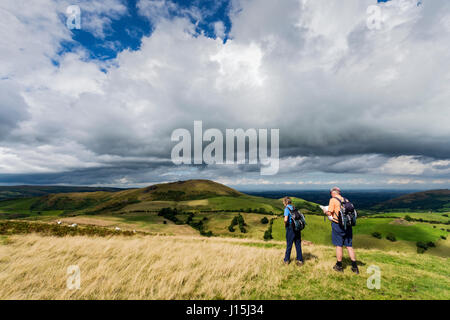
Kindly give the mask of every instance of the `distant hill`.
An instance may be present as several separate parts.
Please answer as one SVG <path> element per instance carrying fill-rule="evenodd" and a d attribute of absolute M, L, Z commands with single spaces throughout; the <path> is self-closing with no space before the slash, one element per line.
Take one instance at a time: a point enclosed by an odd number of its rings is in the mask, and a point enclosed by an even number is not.
<path fill-rule="evenodd" d="M 125 190 L 120 188 L 98 187 L 86 187 L 82 186 L 78 187 L 68 186 L 42 186 L 22 185 L 17 186 L 0 186 L 0 200 L 12 199 L 21 198 L 38 197 L 43 196 L 49 194 L 62 193 L 87 192 L 104 191 L 111 192 L 115 192 Z"/>
<path fill-rule="evenodd" d="M 384 211 L 399 211 L 403 210 L 416 211 L 450 211 L 450 189 L 443 189 L 441 190 L 433 190 L 413 193 L 401 196 L 397 198 L 389 200 L 373 206 L 373 210 Z"/>
<path fill-rule="evenodd" d="M 387 190 L 376 189 L 372 190 L 343 190 L 343 196 L 350 200 L 354 204 L 358 211 L 363 210 L 370 210 L 375 205 L 401 196 L 413 192 L 423 191 L 421 190 Z M 269 198 L 279 199 L 287 195 L 303 199 L 315 203 L 325 205 L 329 203 L 330 197 L 329 190 L 275 190 L 271 191 L 243 191 L 251 195 Z"/>

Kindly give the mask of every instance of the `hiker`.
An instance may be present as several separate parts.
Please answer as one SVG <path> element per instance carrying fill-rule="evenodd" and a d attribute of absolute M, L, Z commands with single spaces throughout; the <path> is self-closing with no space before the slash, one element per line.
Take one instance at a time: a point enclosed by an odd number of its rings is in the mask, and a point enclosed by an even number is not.
<path fill-rule="evenodd" d="M 303 265 L 303 259 L 301 245 L 301 231 L 295 231 L 291 214 L 291 211 L 294 211 L 294 207 L 290 198 L 286 197 L 282 200 L 285 207 L 284 212 L 284 221 L 286 232 L 286 236 L 287 246 L 285 254 L 284 263 L 289 265 L 290 261 L 290 257 L 292 249 L 293 244 L 295 243 L 296 253 L 297 253 L 296 264 L 299 266 Z"/>
<path fill-rule="evenodd" d="M 326 213 L 331 221 L 332 229 L 332 242 L 335 247 L 336 245 L 336 255 L 337 261 L 333 269 L 339 272 L 343 272 L 342 260 L 343 254 L 343 245 L 347 248 L 348 253 L 352 262 L 352 267 L 351 269 L 354 273 L 359 274 L 358 266 L 357 266 L 355 253 L 352 247 L 352 228 L 351 226 L 344 229 L 339 223 L 339 218 L 341 207 L 341 203 L 343 203 L 344 199 L 341 194 L 341 190 L 337 187 L 334 187 L 330 190 L 331 198 L 329 202 L 328 211 L 324 213 Z"/>

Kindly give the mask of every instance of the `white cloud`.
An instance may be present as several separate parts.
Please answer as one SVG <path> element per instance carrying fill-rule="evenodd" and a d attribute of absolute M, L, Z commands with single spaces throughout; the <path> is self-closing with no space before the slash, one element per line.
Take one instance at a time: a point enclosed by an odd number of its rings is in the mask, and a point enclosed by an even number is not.
<path fill-rule="evenodd" d="M 201 19 L 204 13 L 192 9 L 179 12 L 181 17 L 171 17 L 171 11 L 178 8 L 169 1 L 138 2 L 139 11 L 156 25 L 151 36 L 143 38 L 139 51 L 123 51 L 109 66 L 88 60 L 83 50 L 57 56 L 61 41 L 70 39 L 71 35 L 58 15 L 67 2 L 41 1 L 41 7 L 3 0 L 0 6 L 0 79 L 7 79 L 13 88 L 17 113 L 7 125 L 9 141 L 4 141 L 2 171 L 14 173 L 45 172 L 108 165 L 111 157 L 126 164 L 137 159 L 166 161 L 171 153 L 170 133 L 177 128 L 191 128 L 194 120 L 202 120 L 206 127 L 227 128 L 280 128 L 282 155 L 279 183 L 309 182 L 330 183 L 339 179 L 302 180 L 302 173 L 319 172 L 326 174 L 366 174 L 390 176 L 436 176 L 449 174 L 450 109 L 446 106 L 450 96 L 450 33 L 444 27 L 449 19 L 450 3 L 441 1 L 428 2 L 421 8 L 402 8 L 397 0 L 383 7 L 387 17 L 381 30 L 369 30 L 366 25 L 366 7 L 374 1 L 350 0 L 339 4 L 324 0 L 306 1 L 233 1 L 231 39 L 223 43 L 224 26 L 220 21 L 214 25 L 217 40 L 196 33 L 195 19 Z M 111 20 L 127 10 L 119 1 L 111 1 L 107 7 L 98 1 L 81 3 L 90 19 L 84 26 L 100 38 L 107 33 Z M 253 171 L 239 168 L 230 170 L 233 181 L 254 180 Z M 38 152 L 44 145 L 46 157 L 54 157 L 55 163 L 28 151 Z M 364 183 L 368 180 L 348 176 L 345 180 Z M 132 177 L 121 176 L 117 182 L 132 181 Z M 7 94 L 0 91 L 0 99 L 7 100 Z M 276 181 L 264 179 L 257 182 L 262 184 Z M 51 59 L 58 59 L 59 66 L 53 64 Z M 61 141 L 67 147 L 61 151 Z M 210 167 L 211 175 L 217 169 Z M 99 70 L 106 66 L 106 73 Z"/>

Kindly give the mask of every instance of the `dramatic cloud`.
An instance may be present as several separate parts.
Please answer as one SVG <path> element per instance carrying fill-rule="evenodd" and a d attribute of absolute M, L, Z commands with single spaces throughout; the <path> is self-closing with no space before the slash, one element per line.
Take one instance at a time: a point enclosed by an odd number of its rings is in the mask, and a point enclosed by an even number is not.
<path fill-rule="evenodd" d="M 23 5 L 11 0 L 4 0 L 0 7 L 0 183 L 40 183 L 97 184 L 125 186 L 199 177 L 215 179 L 233 185 L 253 185 L 281 184 L 308 187 L 336 182 L 344 185 L 378 187 L 422 182 L 426 186 L 447 186 L 450 178 L 450 66 L 450 3 L 444 0 L 428 1 L 419 6 L 398 0 L 380 4 L 381 20 L 377 28 L 369 28 L 367 8 L 377 1 L 288 0 L 281 3 L 269 0 L 235 0 L 228 4 L 231 29 L 228 35 L 223 21 L 213 21 L 210 26 L 216 37 L 207 36 L 198 26 L 215 10 L 181 7 L 170 1 L 138 1 L 137 9 L 142 18 L 152 22 L 152 34 L 144 37 L 138 51 L 125 50 L 109 61 L 91 60 L 87 48 L 77 47 L 72 51 L 63 50 L 62 43 L 73 41 L 71 32 L 65 25 L 64 13 L 69 1 L 40 1 L 39 5 Z M 194 120 L 202 120 L 205 129 L 210 128 L 280 128 L 280 161 L 279 175 L 261 178 L 258 166 L 235 165 L 221 166 L 174 166 L 170 160 L 172 130 L 179 128 L 192 129 Z M 111 0 L 106 3 L 99 1 L 78 1 L 82 11 L 82 27 L 100 40 L 112 31 L 112 22 L 127 13 L 127 8 L 121 1 Z"/>

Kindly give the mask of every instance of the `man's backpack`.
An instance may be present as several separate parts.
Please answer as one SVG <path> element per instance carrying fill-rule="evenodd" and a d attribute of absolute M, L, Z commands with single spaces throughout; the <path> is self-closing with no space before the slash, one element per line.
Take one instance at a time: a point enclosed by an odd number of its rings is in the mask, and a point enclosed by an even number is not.
<path fill-rule="evenodd" d="M 356 225 L 357 213 L 355 209 L 353 204 L 347 199 L 345 198 L 344 197 L 342 202 L 339 198 L 335 197 L 340 203 L 340 211 L 338 219 L 339 223 L 340 226 L 345 230 L 351 227 Z"/>
<path fill-rule="evenodd" d="M 294 231 L 300 231 L 304 229 L 306 225 L 305 217 L 304 216 L 299 210 L 294 207 L 293 207 L 292 211 L 289 207 L 287 207 L 290 212 L 290 215 L 293 222 L 293 225 Z"/>

